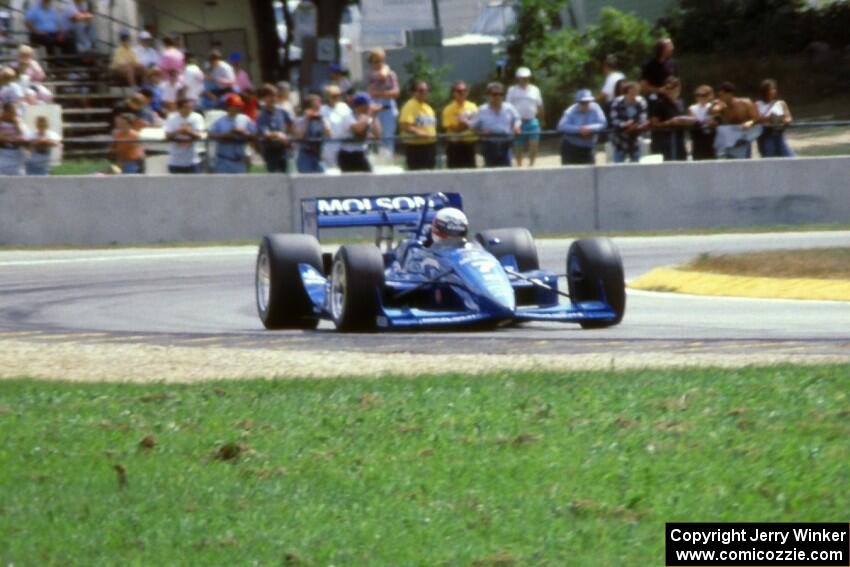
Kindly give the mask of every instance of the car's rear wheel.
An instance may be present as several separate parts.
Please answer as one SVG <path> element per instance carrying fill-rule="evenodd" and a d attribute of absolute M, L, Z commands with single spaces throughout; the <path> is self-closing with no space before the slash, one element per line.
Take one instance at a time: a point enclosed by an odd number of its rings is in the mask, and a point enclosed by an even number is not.
<path fill-rule="evenodd" d="M 588 238 L 574 241 L 567 254 L 567 275 L 570 297 L 573 302 L 590 301 L 605 301 L 610 305 L 615 313 L 615 319 L 599 320 L 590 320 L 581 322 L 582 328 L 602 328 L 619 324 L 625 312 L 626 299 L 623 264 L 619 252 L 613 242 L 607 238 Z"/>
<path fill-rule="evenodd" d="M 530 231 L 524 228 L 504 228 L 487 230 L 476 234 L 475 238 L 484 248 L 499 260 L 506 256 L 512 255 L 516 260 L 518 270 L 522 272 L 539 269 L 539 262 L 537 249 Z"/>
<path fill-rule="evenodd" d="M 316 238 L 310 235 L 292 234 L 277 234 L 264 237 L 260 245 L 256 264 L 255 281 L 256 300 L 259 316 L 266 329 L 315 329 L 319 320 L 305 289 L 298 267 L 298 263 L 306 263 L 318 270 L 322 270 L 321 248 Z"/>
<path fill-rule="evenodd" d="M 331 271 L 330 307 L 333 320 L 338 330 L 349 332 L 371 332 L 376 330 L 380 307 L 380 297 L 384 284 L 384 264 L 382 254 L 376 246 L 368 244 L 352 244 L 341 247 L 335 255 Z"/>

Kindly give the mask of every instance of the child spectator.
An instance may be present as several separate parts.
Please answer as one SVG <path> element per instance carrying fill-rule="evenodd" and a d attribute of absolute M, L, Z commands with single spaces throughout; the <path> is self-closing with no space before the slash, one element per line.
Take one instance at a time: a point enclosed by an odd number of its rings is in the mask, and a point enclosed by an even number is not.
<path fill-rule="evenodd" d="M 239 174 L 247 172 L 246 145 L 252 140 L 256 131 L 255 125 L 242 111 L 244 107 L 242 99 L 238 94 L 230 93 L 225 98 L 224 102 L 227 114 L 215 121 L 210 128 L 209 137 L 217 142 L 216 145 L 214 173 Z"/>
<path fill-rule="evenodd" d="M 182 74 L 182 82 L 185 87 L 185 91 L 184 96 L 188 99 L 193 101 L 197 107 L 200 98 L 204 90 L 204 86 L 206 78 L 204 73 L 191 54 L 187 53 L 185 57 L 187 63 Z"/>
<path fill-rule="evenodd" d="M 35 123 L 36 129 L 30 134 L 29 141 L 30 153 L 25 165 L 27 175 L 36 176 L 41 176 L 48 175 L 52 151 L 56 147 L 61 145 L 61 138 L 57 133 L 49 129 L 49 123 L 46 116 L 38 116 Z"/>
<path fill-rule="evenodd" d="M 139 141 L 139 132 L 134 126 L 134 114 L 126 113 L 115 117 L 115 128 L 112 134 L 113 139 L 112 150 L 116 161 L 123 174 L 139 174 L 144 173 L 144 159 L 145 155 L 143 146 Z"/>
<path fill-rule="evenodd" d="M 0 113 L 0 175 L 16 176 L 21 174 L 24 158 L 23 146 L 26 142 L 27 132 L 18 115 L 15 105 L 9 101 L 2 104 L 2 113 Z"/>
<path fill-rule="evenodd" d="M 22 112 L 21 103 L 26 102 L 24 96 L 24 91 L 16 80 L 16 73 L 11 67 L 5 67 L 0 72 L 0 103 L 12 103 L 19 116 Z"/>
<path fill-rule="evenodd" d="M 167 72 L 167 77 L 166 81 L 162 83 L 161 87 L 162 107 L 163 111 L 166 115 L 177 110 L 177 102 L 180 97 L 181 91 L 185 89 L 179 73 L 176 69 L 172 69 Z"/>
<path fill-rule="evenodd" d="M 194 111 L 192 100 L 181 98 L 177 104 L 177 111 L 169 115 L 165 123 L 164 128 L 166 135 L 166 139 L 170 141 L 168 166 L 170 174 L 195 174 L 200 173 L 200 158 L 197 148 L 197 141 L 201 139 L 206 128 L 203 117 Z"/>
<path fill-rule="evenodd" d="M 343 135 L 347 140 L 341 143 L 337 159 L 339 168 L 343 172 L 371 172 L 372 168 L 367 156 L 368 145 L 367 138 L 377 139 L 381 137 L 381 124 L 373 115 L 372 101 L 367 93 L 361 92 L 355 94 L 352 100 L 352 113 L 346 115 L 342 118 L 340 127 Z"/>
<path fill-rule="evenodd" d="M 285 81 L 282 81 L 277 84 L 278 94 L 278 106 L 287 111 L 291 116 L 295 116 L 295 109 L 291 99 L 291 87 L 289 83 Z"/>
<path fill-rule="evenodd" d="M 692 143 L 692 157 L 694 161 L 705 160 L 711 160 L 716 158 L 714 147 L 716 120 L 709 112 L 714 102 L 714 89 L 708 85 L 700 85 L 695 91 L 695 103 L 689 107 L 689 113 L 695 122 L 691 131 Z"/>
<path fill-rule="evenodd" d="M 148 70 L 146 83 L 140 91 L 149 99 L 148 104 L 155 113 L 162 114 L 163 110 L 163 89 L 162 72 L 157 68 L 152 68 Z"/>
<path fill-rule="evenodd" d="M 321 100 L 318 95 L 312 94 L 306 97 L 304 101 L 304 110 L 302 116 L 295 126 L 294 137 L 301 140 L 296 164 L 298 172 L 303 174 L 314 173 L 325 173 L 325 168 L 321 159 L 323 139 L 331 137 L 330 126 L 321 114 Z"/>
<path fill-rule="evenodd" d="M 640 150 L 639 137 L 648 125 L 648 108 L 646 100 L 638 94 L 639 86 L 636 82 L 626 81 L 623 85 L 624 94 L 614 99 L 611 105 L 611 125 L 615 130 L 611 140 L 614 146 L 614 163 L 622 163 L 627 161 L 640 162 Z"/>
<path fill-rule="evenodd" d="M 262 104 L 257 119 L 257 130 L 262 155 L 269 173 L 287 173 L 290 142 L 289 135 L 292 129 L 293 120 L 290 114 L 277 106 L 277 89 L 272 85 L 266 85 L 261 88 L 259 93 Z"/>

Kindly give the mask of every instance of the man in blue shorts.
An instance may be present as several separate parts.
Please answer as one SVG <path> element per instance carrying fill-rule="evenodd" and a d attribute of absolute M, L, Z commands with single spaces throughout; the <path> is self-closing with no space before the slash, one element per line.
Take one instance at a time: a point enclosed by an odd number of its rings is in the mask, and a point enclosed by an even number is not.
<path fill-rule="evenodd" d="M 534 166 L 538 152 L 541 128 L 540 120 L 543 115 L 543 101 L 540 89 L 531 83 L 531 70 L 526 67 L 520 67 L 516 73 L 517 83 L 508 89 L 506 101 L 515 107 L 519 113 L 521 120 L 520 132 L 514 143 L 514 148 L 517 166 L 521 168 L 527 149 L 529 160 L 529 166 Z"/>

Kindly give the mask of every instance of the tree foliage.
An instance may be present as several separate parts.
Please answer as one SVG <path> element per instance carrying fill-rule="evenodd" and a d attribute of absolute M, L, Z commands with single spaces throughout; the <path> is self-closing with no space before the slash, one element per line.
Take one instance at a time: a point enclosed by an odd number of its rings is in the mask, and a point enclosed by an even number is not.
<path fill-rule="evenodd" d="M 433 108 L 442 107 L 449 98 L 450 87 L 445 79 L 450 69 L 450 65 L 436 66 L 422 51 L 414 50 L 412 59 L 404 64 L 404 70 L 411 79 L 409 84 L 401 86 L 401 94 L 403 99 L 409 98 L 409 88 L 414 81 L 421 80 L 427 82 L 430 88 L 427 100 Z"/>
<path fill-rule="evenodd" d="M 598 21 L 582 30 L 561 26 L 559 15 L 568 4 L 567 0 L 522 0 L 518 6 L 517 21 L 512 39 L 507 49 L 509 57 L 508 71 L 511 77 L 517 67 L 526 66 L 531 69 L 538 84 L 543 92 L 547 110 L 547 122 L 551 123 L 578 88 L 591 88 L 595 90 L 601 85 L 602 78 L 600 62 L 608 55 L 616 55 L 620 68 L 629 77 L 637 78 L 641 64 L 650 57 L 654 39 L 651 24 L 637 17 L 608 7 L 602 9 Z"/>
<path fill-rule="evenodd" d="M 671 17 L 663 21 L 671 31 L 678 48 L 683 51 L 695 53 L 727 53 L 765 55 L 798 53 L 814 42 L 822 42 L 834 48 L 844 48 L 850 44 L 850 5 L 846 2 L 831 2 L 815 8 L 803 0 L 680 0 L 678 8 Z"/>

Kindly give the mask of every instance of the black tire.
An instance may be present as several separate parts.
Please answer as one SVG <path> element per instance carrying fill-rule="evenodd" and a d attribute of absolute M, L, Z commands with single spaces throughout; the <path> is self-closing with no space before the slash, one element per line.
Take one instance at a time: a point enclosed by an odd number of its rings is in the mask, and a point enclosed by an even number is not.
<path fill-rule="evenodd" d="M 374 332 L 377 328 L 377 319 L 380 309 L 380 297 L 383 291 L 384 281 L 384 265 L 382 253 L 376 246 L 369 244 L 353 244 L 343 246 L 336 252 L 331 273 L 331 314 L 338 330 L 348 332 Z"/>
<path fill-rule="evenodd" d="M 616 314 L 613 320 L 593 320 L 582 322 L 581 326 L 588 329 L 609 327 L 620 323 L 625 312 L 626 300 L 623 264 L 618 249 L 609 238 L 587 238 L 573 242 L 567 254 L 567 277 L 570 296 L 573 302 L 603 300 L 608 302 Z"/>
<path fill-rule="evenodd" d="M 276 234 L 264 237 L 260 245 L 257 260 L 255 282 L 256 299 L 259 317 L 267 329 L 315 329 L 319 322 L 303 284 L 298 268 L 298 263 L 307 263 L 322 272 L 321 248 L 318 241 L 311 235 L 295 234 Z M 268 300 L 265 299 L 264 285 L 268 286 Z M 265 284 L 263 270 L 267 270 L 268 280 Z"/>
<path fill-rule="evenodd" d="M 499 260 L 505 256 L 512 255 L 516 258 L 518 270 L 522 272 L 539 269 L 539 262 L 537 250 L 533 237 L 526 228 L 504 228 L 487 230 L 476 234 L 475 238 L 484 248 Z M 500 241 L 497 245 L 490 242 L 496 238 Z"/>

